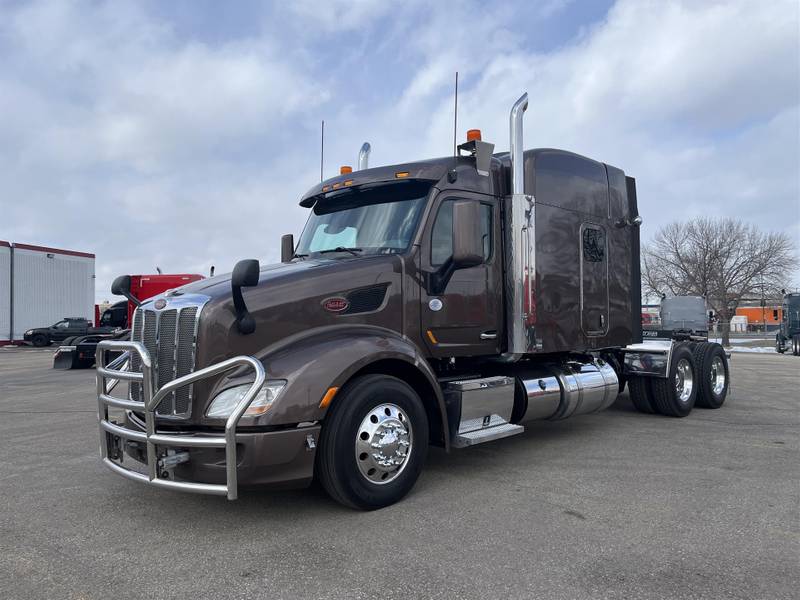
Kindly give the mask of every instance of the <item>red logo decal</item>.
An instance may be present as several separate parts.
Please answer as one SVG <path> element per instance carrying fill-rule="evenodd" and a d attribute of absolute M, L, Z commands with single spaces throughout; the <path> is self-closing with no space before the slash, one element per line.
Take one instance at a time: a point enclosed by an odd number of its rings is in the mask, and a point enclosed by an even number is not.
<path fill-rule="evenodd" d="M 332 297 L 334 298 L 329 298 L 323 301 L 322 305 L 324 309 L 330 312 L 342 312 L 348 309 L 350 305 L 349 301 L 345 298 L 341 297 Z"/>

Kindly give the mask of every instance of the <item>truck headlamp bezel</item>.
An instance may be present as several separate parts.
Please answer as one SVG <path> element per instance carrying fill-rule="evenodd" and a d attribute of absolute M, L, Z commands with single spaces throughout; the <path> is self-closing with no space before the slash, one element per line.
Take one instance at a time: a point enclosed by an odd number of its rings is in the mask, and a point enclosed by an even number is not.
<path fill-rule="evenodd" d="M 216 395 L 206 410 L 206 417 L 210 418 L 227 419 L 242 400 L 252 384 L 244 384 L 225 389 Z M 243 417 L 256 417 L 265 414 L 271 407 L 286 385 L 286 380 L 268 380 L 263 385 L 245 412 Z"/>

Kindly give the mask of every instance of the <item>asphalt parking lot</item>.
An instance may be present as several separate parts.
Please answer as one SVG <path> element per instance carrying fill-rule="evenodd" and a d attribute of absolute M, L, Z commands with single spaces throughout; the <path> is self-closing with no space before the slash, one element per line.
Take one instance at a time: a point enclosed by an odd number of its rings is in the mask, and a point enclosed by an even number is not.
<path fill-rule="evenodd" d="M 52 350 L 0 350 L 0 598 L 592 598 L 796 598 L 800 583 L 800 436 L 800 357 L 737 353 L 732 360 L 734 387 L 724 408 L 716 411 L 697 409 L 685 420 L 634 413 L 626 392 L 609 411 L 556 423 L 533 424 L 523 435 L 449 454 L 434 449 L 414 492 L 401 503 L 379 511 L 363 514 L 338 506 L 317 489 L 288 492 L 244 492 L 238 501 L 148 489 L 112 474 L 99 464 L 93 371 L 52 371 Z"/>

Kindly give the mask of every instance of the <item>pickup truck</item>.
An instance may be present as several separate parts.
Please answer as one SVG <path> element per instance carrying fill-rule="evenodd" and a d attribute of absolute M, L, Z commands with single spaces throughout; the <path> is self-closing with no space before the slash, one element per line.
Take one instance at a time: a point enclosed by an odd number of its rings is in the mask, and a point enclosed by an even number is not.
<path fill-rule="evenodd" d="M 60 342 L 71 337 L 93 334 L 110 333 L 114 331 L 115 327 L 108 326 L 100 327 L 94 327 L 91 321 L 87 319 L 78 317 L 66 317 L 48 327 L 30 329 L 25 332 L 24 337 L 24 341 L 29 342 L 37 347 L 44 347 L 49 345 L 53 342 Z"/>

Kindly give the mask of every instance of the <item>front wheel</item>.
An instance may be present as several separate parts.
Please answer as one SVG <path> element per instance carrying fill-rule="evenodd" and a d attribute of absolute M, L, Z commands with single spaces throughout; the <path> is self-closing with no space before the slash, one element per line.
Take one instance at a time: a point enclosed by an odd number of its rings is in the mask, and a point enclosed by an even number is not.
<path fill-rule="evenodd" d="M 32 344 L 36 347 L 43 347 L 49 345 L 50 343 L 49 339 L 43 334 L 35 334 L 32 339 Z"/>
<path fill-rule="evenodd" d="M 394 377 L 383 375 L 366 375 L 349 382 L 339 394 L 325 419 L 321 434 L 316 467 L 316 473 L 325 489 L 332 498 L 343 504 L 357 509 L 370 510 L 390 505 L 402 499 L 411 489 L 419 476 L 427 454 L 429 429 L 426 411 L 417 393 L 406 383 Z"/>

